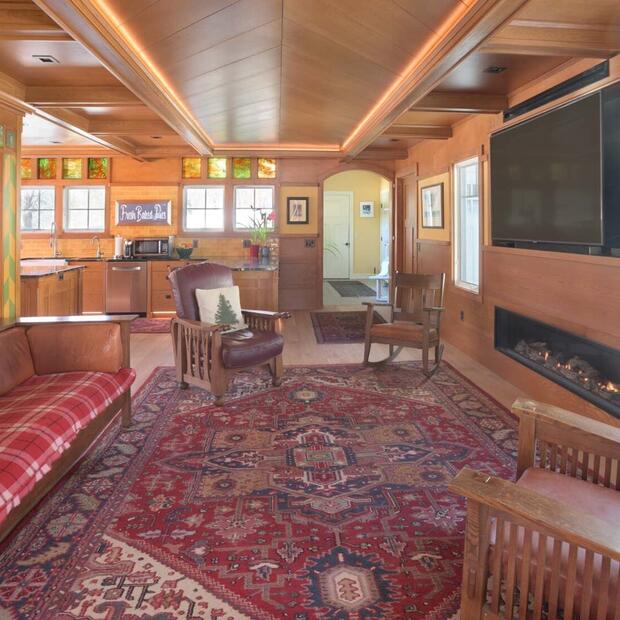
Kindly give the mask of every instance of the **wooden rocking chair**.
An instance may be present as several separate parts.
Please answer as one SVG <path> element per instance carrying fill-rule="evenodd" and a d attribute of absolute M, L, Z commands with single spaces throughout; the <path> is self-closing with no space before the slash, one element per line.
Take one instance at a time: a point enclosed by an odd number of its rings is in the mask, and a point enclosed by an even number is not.
<path fill-rule="evenodd" d="M 445 274 L 429 275 L 397 273 L 395 277 L 395 299 L 400 301 L 400 310 L 395 309 L 394 304 L 386 303 L 364 302 L 367 307 L 365 338 L 364 365 L 374 365 L 383 364 L 394 360 L 404 347 L 422 349 L 423 368 L 426 375 L 431 376 L 438 368 L 443 352 L 443 346 L 440 342 L 440 327 L 445 285 Z M 389 345 L 389 356 L 377 362 L 370 362 L 369 357 L 372 343 L 380 343 Z M 388 306 L 391 310 L 389 323 L 373 324 L 374 306 Z M 429 370 L 429 350 L 434 347 L 434 365 Z"/>

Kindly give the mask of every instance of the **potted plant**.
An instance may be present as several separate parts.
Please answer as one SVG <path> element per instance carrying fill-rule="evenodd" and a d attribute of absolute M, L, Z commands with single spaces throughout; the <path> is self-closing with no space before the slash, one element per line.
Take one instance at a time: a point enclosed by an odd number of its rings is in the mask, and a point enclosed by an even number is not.
<path fill-rule="evenodd" d="M 275 221 L 275 212 L 271 211 L 268 216 L 264 210 L 256 208 L 252 206 L 253 213 L 252 220 L 252 226 L 250 230 L 250 237 L 251 241 L 250 252 L 250 256 L 255 258 L 258 257 L 261 252 L 261 246 L 265 246 L 270 230 L 272 227 L 269 223 Z"/>

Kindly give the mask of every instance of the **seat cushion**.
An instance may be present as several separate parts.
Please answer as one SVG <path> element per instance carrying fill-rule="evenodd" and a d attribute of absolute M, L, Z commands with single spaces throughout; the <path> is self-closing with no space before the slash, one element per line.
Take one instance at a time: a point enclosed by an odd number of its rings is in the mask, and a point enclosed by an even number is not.
<path fill-rule="evenodd" d="M 222 354 L 224 367 L 231 369 L 248 367 L 265 363 L 273 357 L 282 353 L 284 342 L 283 336 L 271 332 L 253 331 L 247 329 L 223 334 L 222 339 Z"/>
<path fill-rule="evenodd" d="M 410 343 L 414 345 L 420 346 L 423 340 L 424 330 L 423 325 L 406 322 L 392 322 L 394 323 L 374 324 L 371 328 L 371 338 L 389 339 L 395 343 Z M 437 341 L 437 330 L 432 327 L 429 331 L 429 341 L 433 346 Z"/>
<path fill-rule="evenodd" d="M 133 369 L 122 369 L 114 374 L 96 372 L 75 372 L 31 377 L 0 398 L 0 523 L 7 515 L 48 471 L 84 427 L 130 387 L 136 377 Z"/>
<path fill-rule="evenodd" d="M 24 328 L 16 327 L 0 332 L 0 350 L 2 353 L 0 356 L 0 395 L 7 393 L 15 387 L 29 378 L 34 374 L 34 368 L 27 336 Z"/>
<path fill-rule="evenodd" d="M 558 505 L 558 515 L 562 514 L 563 506 L 575 508 L 595 518 L 609 523 L 611 528 L 616 528 L 620 520 L 620 492 L 562 474 L 539 468 L 527 468 L 516 484 L 556 501 Z M 585 564 L 585 550 L 579 549 L 577 555 L 575 594 L 575 609 L 579 611 Z M 563 544 L 561 552 L 559 592 L 559 606 L 562 607 L 566 590 L 568 557 L 568 544 Z M 591 603 L 592 614 L 596 613 L 602 564 L 601 556 L 595 554 L 593 564 L 593 589 Z M 537 553 L 539 538 L 537 533 L 533 533 L 532 537 L 530 559 L 530 588 L 534 587 L 537 562 Z M 547 591 L 551 573 L 551 560 L 553 552 L 554 540 L 549 537 L 546 542 L 545 582 Z M 612 560 L 611 565 L 610 592 L 616 592 L 620 586 L 618 574 L 620 567 L 620 563 Z M 520 574 L 524 541 L 524 531 L 519 529 L 517 538 L 518 542 L 517 557 L 517 574 Z M 509 541 L 509 528 L 506 527 L 504 537 L 504 565 L 508 565 L 506 551 Z M 492 526 L 491 537 L 492 546 L 496 541 L 495 525 Z M 612 602 L 607 617 L 613 618 L 615 609 Z"/>

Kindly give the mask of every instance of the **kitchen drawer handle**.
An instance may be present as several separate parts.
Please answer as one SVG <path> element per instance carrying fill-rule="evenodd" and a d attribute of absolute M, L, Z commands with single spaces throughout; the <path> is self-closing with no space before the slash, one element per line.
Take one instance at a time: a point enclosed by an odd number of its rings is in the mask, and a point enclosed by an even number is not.
<path fill-rule="evenodd" d="M 166 299 L 171 299 L 172 296 L 168 294 L 166 295 L 165 296 Z"/>
<path fill-rule="evenodd" d="M 143 268 L 140 266 L 137 266 L 133 267 L 112 267 L 113 272 L 114 271 L 139 271 Z"/>

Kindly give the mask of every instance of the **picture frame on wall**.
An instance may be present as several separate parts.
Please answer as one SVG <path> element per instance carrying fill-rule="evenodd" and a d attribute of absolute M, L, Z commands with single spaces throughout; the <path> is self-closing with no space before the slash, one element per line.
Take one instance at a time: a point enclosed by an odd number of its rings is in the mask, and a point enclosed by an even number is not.
<path fill-rule="evenodd" d="M 427 228 L 444 229 L 443 182 L 438 184 L 430 185 L 421 189 L 422 215 L 422 228 Z"/>
<path fill-rule="evenodd" d="M 360 204 L 360 218 L 371 218 L 375 216 L 374 211 L 374 201 L 361 201 Z"/>
<path fill-rule="evenodd" d="M 309 197 L 287 197 L 287 224 L 309 224 Z"/>

